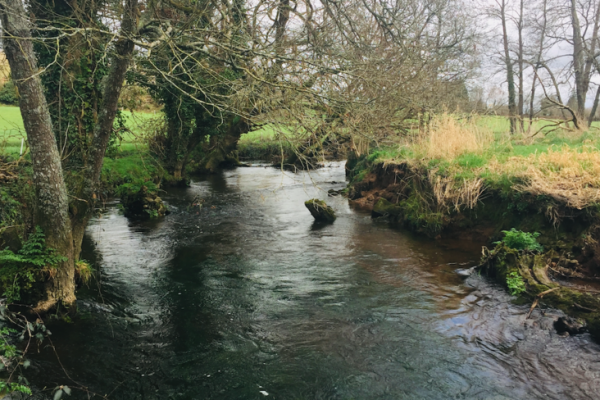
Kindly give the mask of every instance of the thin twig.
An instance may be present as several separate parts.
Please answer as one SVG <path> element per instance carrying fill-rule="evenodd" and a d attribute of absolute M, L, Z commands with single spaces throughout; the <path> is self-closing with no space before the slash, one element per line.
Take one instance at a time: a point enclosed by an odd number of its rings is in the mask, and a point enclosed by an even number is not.
<path fill-rule="evenodd" d="M 541 298 L 545 295 L 560 289 L 560 285 L 559 287 L 552 288 L 538 294 L 535 299 L 527 315 L 526 319 L 529 319 L 534 309 L 538 304 Z"/>

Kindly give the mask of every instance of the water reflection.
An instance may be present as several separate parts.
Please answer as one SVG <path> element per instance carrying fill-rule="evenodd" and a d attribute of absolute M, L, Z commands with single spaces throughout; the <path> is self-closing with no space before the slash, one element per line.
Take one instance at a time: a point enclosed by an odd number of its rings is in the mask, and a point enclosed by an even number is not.
<path fill-rule="evenodd" d="M 69 375 L 82 386 L 115 399 L 248 399 L 261 398 L 300 399 L 416 399 L 593 398 L 599 387 L 598 345 L 590 344 L 587 336 L 563 339 L 550 332 L 547 317 L 523 322 L 524 308 L 511 305 L 506 294 L 478 276 L 464 282 L 452 271 L 460 265 L 472 265 L 480 254 L 477 244 L 437 243 L 419 239 L 351 209 L 344 198 L 327 198 L 339 216 L 333 225 L 315 224 L 302 203 L 312 197 L 326 198 L 326 190 L 344 187 L 343 165 L 336 164 L 311 174 L 292 174 L 265 167 L 241 168 L 194 180 L 191 188 L 172 190 L 164 198 L 176 212 L 159 222 L 129 222 L 114 208 L 89 226 L 85 258 L 96 259 L 101 271 L 101 292 L 95 286 L 81 293 L 90 312 L 75 324 L 53 326 L 55 347 Z M 50 348 L 43 348 L 35 358 L 36 371 L 31 378 L 39 387 L 71 383 L 58 365 Z M 193 199 L 204 199 L 203 208 L 189 209 Z M 114 309 L 109 313 L 93 308 L 100 303 Z"/>

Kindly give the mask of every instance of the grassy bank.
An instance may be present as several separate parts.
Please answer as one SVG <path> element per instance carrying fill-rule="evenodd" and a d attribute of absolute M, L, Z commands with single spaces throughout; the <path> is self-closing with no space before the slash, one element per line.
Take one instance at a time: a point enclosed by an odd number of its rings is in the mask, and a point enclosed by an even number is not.
<path fill-rule="evenodd" d="M 348 195 L 357 205 L 372 209 L 374 216 L 383 217 L 428 236 L 486 240 L 492 250 L 484 250 L 483 271 L 494 277 L 517 295 L 516 300 L 527 303 L 535 302 L 562 309 L 569 315 L 587 321 L 589 331 L 600 341 L 600 299 L 597 292 L 589 290 L 588 284 L 597 280 L 600 270 L 600 144 L 594 129 L 584 132 L 562 131 L 531 137 L 494 132 L 481 121 L 461 121 L 450 115 L 440 115 L 428 131 L 404 138 L 394 146 L 379 149 L 349 160 L 347 168 L 352 181 Z M 510 234 L 532 247 L 511 246 L 506 239 Z"/>
<path fill-rule="evenodd" d="M 281 155 L 282 151 L 286 154 L 290 152 L 290 142 L 284 137 L 277 135 L 278 130 L 272 126 L 267 125 L 257 130 L 242 135 L 239 142 L 238 149 L 241 158 L 247 160 L 270 160 L 275 155 Z M 23 150 L 27 149 L 26 136 L 19 108 L 14 106 L 0 106 L 0 155 L 18 157 L 22 139 L 25 139 Z M 123 156 L 134 152 L 143 153 L 147 147 L 141 138 L 146 124 L 158 115 L 154 112 L 140 112 L 132 113 L 128 111 L 122 111 L 128 131 L 121 134 L 122 140 L 119 141 L 118 150 Z M 283 132 L 289 137 L 290 130 Z"/>
<path fill-rule="evenodd" d="M 596 128 L 583 132 L 572 132 L 558 131 L 530 137 L 525 134 L 518 134 L 511 137 L 505 132 L 498 132 L 489 128 L 491 119 L 460 121 L 449 115 L 441 115 L 434 121 L 429 131 L 403 140 L 393 147 L 373 150 L 367 157 L 370 164 L 394 165 L 406 163 L 416 170 L 424 170 L 439 195 L 437 200 L 444 202 L 444 195 L 456 209 L 469 204 L 460 204 L 461 192 L 477 190 L 469 195 L 472 207 L 476 204 L 479 196 L 492 189 L 523 193 L 539 196 L 548 196 L 557 202 L 576 209 L 595 207 L 600 198 L 600 143 Z"/>

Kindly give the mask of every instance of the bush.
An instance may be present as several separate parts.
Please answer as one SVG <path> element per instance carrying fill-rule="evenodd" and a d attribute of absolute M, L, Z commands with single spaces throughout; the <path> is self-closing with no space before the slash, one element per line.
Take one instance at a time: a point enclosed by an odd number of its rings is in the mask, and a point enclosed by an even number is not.
<path fill-rule="evenodd" d="M 18 102 L 18 98 L 16 89 L 13 81 L 12 80 L 5 83 L 0 89 L 0 103 L 11 105 L 16 105 Z"/>
<path fill-rule="evenodd" d="M 541 252 L 545 249 L 537 242 L 536 238 L 540 236 L 539 232 L 530 233 L 519 231 L 513 228 L 509 231 L 502 231 L 505 235 L 504 239 L 500 242 L 496 242 L 496 244 L 503 242 L 506 246 L 512 249 L 519 250 L 526 250 L 530 251 Z"/>

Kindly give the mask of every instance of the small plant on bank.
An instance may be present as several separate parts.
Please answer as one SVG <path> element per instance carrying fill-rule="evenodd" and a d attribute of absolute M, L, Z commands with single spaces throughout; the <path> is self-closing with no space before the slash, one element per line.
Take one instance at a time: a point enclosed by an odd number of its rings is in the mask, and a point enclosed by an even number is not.
<path fill-rule="evenodd" d="M 8 249 L 0 251 L 0 264 L 2 267 L 0 270 L 0 288 L 4 290 L 3 295 L 7 298 L 7 302 L 10 303 L 20 300 L 22 291 L 30 289 L 36 280 L 35 275 L 41 272 L 46 272 L 51 275 L 55 272 L 55 267 L 59 263 L 67 260 L 67 258 L 56 253 L 55 249 L 46 247 L 45 242 L 45 235 L 39 226 L 36 226 L 35 230 L 29 237 L 20 250 L 16 253 Z"/>
<path fill-rule="evenodd" d="M 522 277 L 518 273 L 513 271 L 507 275 L 506 280 L 507 286 L 511 295 L 518 295 L 526 290 L 525 284 Z"/>
<path fill-rule="evenodd" d="M 505 236 L 500 242 L 495 242 L 496 245 L 502 242 L 508 247 L 512 249 L 519 250 L 525 250 L 537 252 L 543 252 L 543 246 L 538 243 L 536 238 L 540 236 L 539 232 L 530 233 L 517 230 L 513 228 L 509 231 L 502 231 Z"/>
<path fill-rule="evenodd" d="M 92 274 L 93 274 L 93 270 L 91 266 L 87 261 L 83 260 L 80 260 L 75 263 L 75 271 L 76 277 L 80 279 L 83 283 L 87 284 L 91 278 Z"/>

